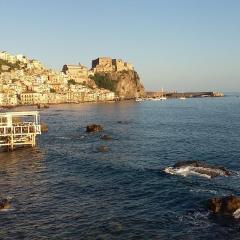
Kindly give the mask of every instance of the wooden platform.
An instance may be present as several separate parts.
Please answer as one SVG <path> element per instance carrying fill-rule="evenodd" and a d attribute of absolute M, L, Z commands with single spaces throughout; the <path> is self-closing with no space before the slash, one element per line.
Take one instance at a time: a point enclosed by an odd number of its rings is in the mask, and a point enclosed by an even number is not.
<path fill-rule="evenodd" d="M 40 134 L 41 134 L 40 116 L 38 112 L 36 111 L 31 111 L 27 112 L 10 112 L 0 113 L 0 147 L 6 147 L 10 150 L 13 150 L 15 146 L 18 146 L 31 145 L 32 147 L 36 145 L 36 136 Z"/>

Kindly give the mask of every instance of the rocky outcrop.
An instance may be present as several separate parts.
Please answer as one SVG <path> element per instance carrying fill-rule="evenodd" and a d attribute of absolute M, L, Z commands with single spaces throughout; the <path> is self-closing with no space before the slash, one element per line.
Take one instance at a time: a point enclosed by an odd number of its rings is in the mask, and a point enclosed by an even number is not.
<path fill-rule="evenodd" d="M 109 151 L 109 147 L 105 145 L 102 145 L 97 148 L 98 152 L 103 152 L 104 153 Z"/>
<path fill-rule="evenodd" d="M 209 178 L 213 178 L 219 176 L 229 176 L 233 173 L 221 166 L 212 166 L 202 162 L 198 161 L 183 161 L 176 164 L 172 167 L 168 167 L 164 170 L 165 172 L 170 174 L 186 176 L 191 175 L 196 175 Z"/>
<path fill-rule="evenodd" d="M 96 83 L 98 87 L 102 88 L 103 87 L 115 92 L 120 99 L 130 99 L 142 97 L 146 96 L 144 86 L 140 83 L 140 79 L 138 73 L 134 69 L 134 65 L 121 59 L 113 59 L 109 57 L 100 57 L 93 60 L 92 63 L 92 67 L 91 71 L 95 74 L 92 77 Z"/>
<path fill-rule="evenodd" d="M 240 198 L 235 196 L 228 196 L 226 197 L 214 198 L 209 200 L 208 205 L 209 203 L 209 208 L 212 212 L 216 214 L 220 214 L 224 216 L 230 216 L 236 218 L 240 218 Z"/>
<path fill-rule="evenodd" d="M 112 140 L 112 137 L 108 135 L 104 134 L 106 135 L 102 135 L 100 138 L 100 139 L 105 140 Z"/>
<path fill-rule="evenodd" d="M 120 121 L 122 120 L 116 122 L 119 124 L 127 125 L 131 122 L 127 121 Z"/>
<path fill-rule="evenodd" d="M 86 132 L 91 133 L 99 132 L 103 131 L 103 127 L 101 125 L 95 124 L 90 124 L 92 125 L 88 125 L 86 128 Z"/>
<path fill-rule="evenodd" d="M 11 208 L 11 203 L 9 199 L 3 198 L 5 199 L 0 199 L 0 210 L 2 210 Z"/>
<path fill-rule="evenodd" d="M 41 132 L 48 132 L 48 127 L 46 123 L 42 122 L 41 125 Z"/>
<path fill-rule="evenodd" d="M 136 98 L 145 96 L 145 90 L 143 85 L 141 84 L 139 76 L 137 72 L 132 70 L 128 70 L 128 71 L 117 72 L 110 74 L 112 80 L 116 81 L 117 82 L 116 91 L 120 98 L 127 99 Z"/>
<path fill-rule="evenodd" d="M 133 70 L 122 70 L 124 71 L 115 72 L 117 71 L 109 72 L 101 72 L 96 74 L 102 76 L 103 76 L 110 80 L 115 82 L 115 92 L 120 99 L 132 99 L 146 96 L 144 86 L 141 84 L 139 76 L 137 72 Z"/>
<path fill-rule="evenodd" d="M 144 86 L 140 83 L 140 79 L 138 74 L 136 71 L 128 70 L 130 71 L 126 71 L 118 72 L 116 73 L 117 81 L 116 79 L 117 83 L 116 92 L 117 92 L 120 98 L 129 99 L 133 98 L 137 98 L 145 96 L 145 91 Z"/>

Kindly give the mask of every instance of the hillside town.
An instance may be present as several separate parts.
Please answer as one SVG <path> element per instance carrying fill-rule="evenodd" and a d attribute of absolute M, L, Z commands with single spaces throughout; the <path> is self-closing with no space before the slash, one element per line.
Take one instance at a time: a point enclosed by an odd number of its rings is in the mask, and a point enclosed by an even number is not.
<path fill-rule="evenodd" d="M 0 106 L 36 105 L 41 104 L 46 105 L 50 104 L 69 103 L 94 102 L 101 101 L 113 101 L 117 99 L 117 95 L 115 92 L 97 85 L 93 77 L 98 73 L 112 71 L 119 72 L 117 71 L 133 70 L 133 66 L 119 59 L 113 59 L 105 57 L 96 59 L 92 61 L 92 68 L 90 69 L 80 64 L 75 65 L 67 64 L 63 66 L 62 71 L 56 71 L 46 68 L 39 60 L 31 59 L 21 54 L 13 55 L 3 50 L 0 54 Z"/>

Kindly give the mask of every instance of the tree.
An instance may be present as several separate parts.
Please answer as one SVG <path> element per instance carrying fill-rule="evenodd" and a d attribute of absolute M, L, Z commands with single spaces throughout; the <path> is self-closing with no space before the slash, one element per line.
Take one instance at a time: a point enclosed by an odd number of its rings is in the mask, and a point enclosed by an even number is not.
<path fill-rule="evenodd" d="M 95 75 L 90 77 L 91 79 L 95 81 L 96 85 L 100 88 L 104 88 L 114 92 L 116 92 L 116 82 L 111 80 L 108 76 L 104 75 L 96 74 Z"/>
<path fill-rule="evenodd" d="M 74 79 L 70 79 L 69 81 L 68 79 L 68 85 L 76 85 L 76 81 Z"/>
<path fill-rule="evenodd" d="M 50 93 L 56 93 L 56 90 L 52 88 L 50 88 Z"/>

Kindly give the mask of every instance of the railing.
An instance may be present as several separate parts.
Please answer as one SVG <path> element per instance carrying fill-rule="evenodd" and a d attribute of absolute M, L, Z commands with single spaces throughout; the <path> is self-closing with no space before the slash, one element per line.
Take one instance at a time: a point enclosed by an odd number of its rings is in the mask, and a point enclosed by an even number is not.
<path fill-rule="evenodd" d="M 8 136 L 12 135 L 12 134 L 16 136 L 19 135 L 37 134 L 41 134 L 41 125 L 36 124 L 32 123 L 17 123 L 19 124 L 14 124 L 10 127 L 6 126 L 0 126 L 0 135 L 1 137 Z"/>

